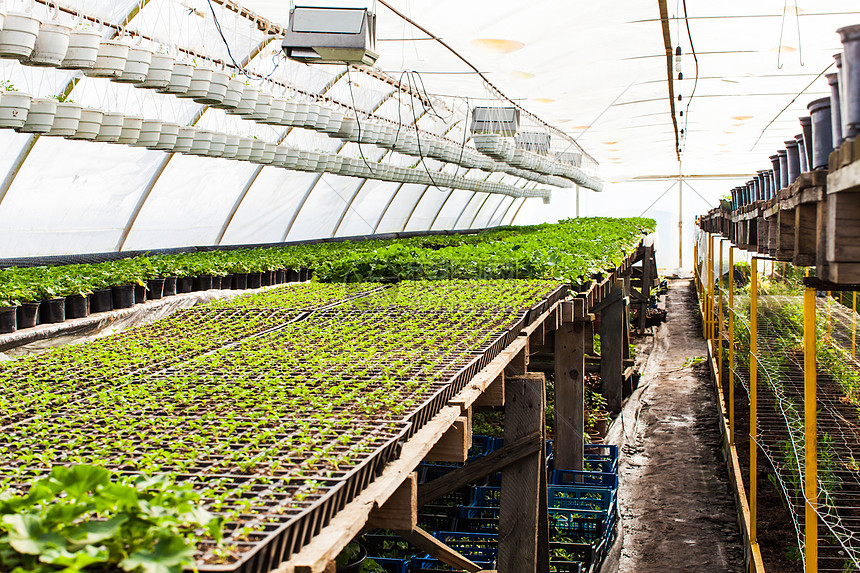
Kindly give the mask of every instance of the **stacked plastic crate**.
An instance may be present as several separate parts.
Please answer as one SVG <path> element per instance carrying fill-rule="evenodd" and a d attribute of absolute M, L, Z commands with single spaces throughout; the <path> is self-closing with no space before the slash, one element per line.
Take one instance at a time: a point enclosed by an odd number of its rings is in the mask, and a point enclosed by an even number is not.
<path fill-rule="evenodd" d="M 548 490 L 551 570 L 558 573 L 592 572 L 597 570 L 607 547 L 612 543 L 617 515 L 618 451 L 616 446 L 602 445 L 587 445 L 584 471 L 553 470 L 551 455 L 547 462 L 550 480 Z M 487 569 L 494 569 L 498 545 L 500 474 L 494 474 L 475 484 L 454 492 L 419 509 L 418 521 L 420 526 L 471 560 Z M 395 535 L 377 531 L 365 536 L 364 541 L 372 558 L 387 573 L 451 571 L 451 567 L 429 557 L 415 555 L 415 549 Z M 502 439 L 474 435 L 470 460 L 486 455 L 502 446 Z M 426 463 L 419 466 L 419 483 L 426 483 L 463 465 Z M 548 442 L 547 452 L 552 452 L 552 442 Z"/>

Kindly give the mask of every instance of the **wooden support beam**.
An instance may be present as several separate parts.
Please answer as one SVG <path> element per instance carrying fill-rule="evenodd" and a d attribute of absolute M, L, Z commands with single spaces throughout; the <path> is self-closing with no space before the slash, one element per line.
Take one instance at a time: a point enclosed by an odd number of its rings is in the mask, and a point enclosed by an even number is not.
<path fill-rule="evenodd" d="M 555 461 L 557 469 L 572 470 L 582 470 L 584 455 L 584 393 L 586 324 L 582 322 L 570 322 L 562 325 L 556 333 L 554 381 L 555 385 Z"/>
<path fill-rule="evenodd" d="M 616 282 L 611 297 L 617 302 L 605 308 L 601 313 L 600 339 L 601 345 L 601 367 L 602 393 L 607 402 L 607 409 L 611 412 L 620 412 L 622 405 L 623 380 L 622 375 L 623 345 L 624 314 L 626 307 L 621 296 L 622 285 Z"/>
<path fill-rule="evenodd" d="M 543 437 L 543 432 L 533 432 L 497 450 L 443 476 L 419 486 L 418 491 L 418 507 L 431 503 L 449 493 L 476 481 L 488 475 L 502 470 L 507 466 L 539 451 Z"/>
<path fill-rule="evenodd" d="M 546 332 L 544 323 L 541 323 L 534 331 L 529 338 L 529 345 L 543 345 L 545 341 L 545 336 Z"/>
<path fill-rule="evenodd" d="M 653 277 L 656 273 L 652 265 L 653 259 L 653 247 L 644 247 L 644 255 L 642 261 L 642 274 L 643 276 L 640 296 L 643 303 L 639 316 L 638 330 L 640 334 L 644 334 L 647 327 L 647 308 L 650 303 L 650 291 Z"/>
<path fill-rule="evenodd" d="M 470 416 L 460 416 L 443 435 L 426 456 L 425 461 L 432 462 L 466 462 L 468 455 L 468 451 L 471 446 Z"/>
<path fill-rule="evenodd" d="M 609 295 L 605 297 L 602 301 L 594 306 L 590 311 L 591 313 L 595 314 L 600 313 L 607 308 L 619 301 L 623 298 L 623 287 L 619 284 L 618 288 L 613 288 Z"/>
<path fill-rule="evenodd" d="M 413 472 L 382 505 L 374 508 L 369 516 L 368 527 L 397 530 L 411 530 L 417 528 L 417 473 Z"/>
<path fill-rule="evenodd" d="M 529 338 L 524 336 L 525 340 L 525 345 L 514 357 L 505 369 L 506 376 L 516 376 L 524 374 L 528 371 L 529 355 Z"/>
<path fill-rule="evenodd" d="M 473 403 L 474 406 L 493 407 L 500 407 L 505 405 L 505 381 L 504 372 L 502 372 Z"/>
<path fill-rule="evenodd" d="M 541 506 L 540 486 L 542 473 L 546 471 L 541 454 L 542 449 L 508 466 L 502 473 L 499 520 L 499 541 L 497 567 L 499 571 L 523 573 L 537 573 L 540 552 L 548 555 L 549 547 L 538 547 L 539 515 L 548 513 L 546 505 Z M 543 375 L 533 373 L 507 379 L 507 401 L 505 409 L 505 424 L 504 433 L 506 441 L 511 442 L 537 432 L 543 433 L 545 426 L 545 381 Z"/>
<path fill-rule="evenodd" d="M 462 555 L 435 538 L 421 528 L 416 528 L 413 530 L 396 530 L 397 535 L 413 545 L 425 551 L 434 557 L 453 567 L 473 573 L 480 573 L 483 569 Z"/>

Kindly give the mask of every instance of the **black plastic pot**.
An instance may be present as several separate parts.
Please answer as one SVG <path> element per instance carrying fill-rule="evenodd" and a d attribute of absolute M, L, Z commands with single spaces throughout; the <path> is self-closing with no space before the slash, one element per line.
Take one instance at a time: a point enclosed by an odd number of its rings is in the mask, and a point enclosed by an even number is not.
<path fill-rule="evenodd" d="M 17 310 L 18 306 L 10 306 L 8 307 L 0 307 L 0 334 L 11 333 L 17 331 Z"/>
<path fill-rule="evenodd" d="M 232 289 L 237 290 L 243 290 L 247 288 L 248 273 L 234 273 L 232 285 Z"/>
<path fill-rule="evenodd" d="M 838 148 L 843 143 L 840 98 L 840 89 L 838 75 L 837 73 L 825 74 L 825 76 L 831 89 L 830 103 L 831 101 L 831 122 L 832 144 L 834 149 Z"/>
<path fill-rule="evenodd" d="M 281 269 L 277 271 L 276 272 L 277 280 L 277 284 L 283 284 L 287 282 L 288 280 L 288 271 L 285 269 Z"/>
<path fill-rule="evenodd" d="M 164 291 L 165 279 L 161 278 L 147 280 L 147 295 L 148 299 L 153 300 L 157 300 L 162 298 Z"/>
<path fill-rule="evenodd" d="M 808 105 L 811 116 L 812 124 L 812 135 L 813 149 L 812 170 L 827 169 L 829 162 L 829 156 L 833 149 L 833 143 L 831 113 L 831 99 L 828 97 L 815 100 Z"/>
<path fill-rule="evenodd" d="M 146 302 L 147 298 L 146 286 L 142 285 L 134 285 L 135 304 L 140 304 Z"/>
<path fill-rule="evenodd" d="M 273 277 L 274 273 L 273 271 L 264 271 L 261 275 L 261 286 L 271 286 L 274 281 Z"/>
<path fill-rule="evenodd" d="M 114 309 L 123 309 L 132 307 L 135 303 L 135 296 L 134 289 L 135 285 L 111 286 L 112 304 Z"/>
<path fill-rule="evenodd" d="M 70 295 L 65 298 L 65 316 L 69 319 L 83 318 L 89 315 L 89 309 L 90 305 L 88 296 L 84 295 Z"/>
<path fill-rule="evenodd" d="M 221 276 L 213 275 L 211 279 L 211 288 L 217 290 L 222 288 L 221 285 L 222 278 Z"/>
<path fill-rule="evenodd" d="M 307 268 L 301 268 L 299 272 L 299 277 L 300 282 L 304 282 L 308 280 L 309 280 L 309 269 Z"/>
<path fill-rule="evenodd" d="M 810 171 L 814 170 L 813 163 L 813 149 L 812 120 L 809 116 L 799 118 L 802 129 L 802 131 L 805 153 L 806 151 L 807 170 Z"/>
<path fill-rule="evenodd" d="M 779 166 L 779 175 L 780 179 L 779 184 L 779 189 L 783 189 L 788 187 L 788 180 L 787 157 L 787 153 L 785 149 L 777 151 Z"/>
<path fill-rule="evenodd" d="M 196 291 L 204 291 L 209 290 L 213 288 L 213 279 L 212 275 L 205 274 L 207 275 L 201 275 L 194 277 L 193 282 L 193 289 Z"/>
<path fill-rule="evenodd" d="M 177 277 L 172 276 L 164 278 L 164 284 L 162 293 L 163 297 L 172 296 L 177 295 Z"/>
<path fill-rule="evenodd" d="M 179 277 L 176 281 L 176 293 L 187 293 L 192 292 L 194 286 L 194 282 L 192 277 Z"/>
<path fill-rule="evenodd" d="M 221 290 L 228 290 L 233 288 L 234 274 L 229 274 L 221 277 Z"/>
<path fill-rule="evenodd" d="M 368 556 L 366 548 L 362 544 L 355 542 L 359 547 L 359 552 L 350 563 L 336 567 L 336 573 L 361 573 L 364 562 Z"/>
<path fill-rule="evenodd" d="M 756 178 L 758 186 L 757 189 L 757 196 L 756 200 L 759 201 L 765 200 L 766 196 L 765 175 L 766 171 L 760 169 L 757 173 L 757 178 Z"/>
<path fill-rule="evenodd" d="M 247 289 L 256 289 L 261 287 L 262 283 L 262 273 L 258 272 L 248 273 L 247 280 Z"/>
<path fill-rule="evenodd" d="M 797 143 L 799 157 L 800 163 L 800 171 L 801 173 L 809 171 L 809 167 L 807 159 L 807 155 L 805 149 L 805 144 L 804 139 L 802 134 L 795 135 L 795 140 Z"/>
<path fill-rule="evenodd" d="M 780 163 L 779 156 L 780 155 L 776 154 L 769 157 L 770 160 L 773 167 L 772 171 L 773 173 L 773 191 L 775 196 L 777 190 L 782 189 L 781 184 L 781 168 Z"/>
<path fill-rule="evenodd" d="M 40 308 L 40 323 L 45 324 L 51 324 L 65 322 L 65 297 L 59 297 L 53 299 L 42 301 Z"/>
<path fill-rule="evenodd" d="M 853 25 L 837 29 L 843 45 L 842 64 L 843 85 L 842 89 L 843 107 L 845 114 L 843 119 L 844 131 L 843 135 L 846 139 L 856 137 L 860 132 L 860 25 Z"/>
<path fill-rule="evenodd" d="M 792 139 L 792 140 L 785 141 L 787 166 L 788 185 L 790 185 L 796 180 L 800 173 L 800 160 L 798 150 L 798 145 L 796 140 Z"/>
<path fill-rule="evenodd" d="M 108 289 L 99 290 L 94 292 L 90 295 L 90 313 L 107 312 L 113 310 L 113 300 L 112 289 L 108 288 Z"/>
<path fill-rule="evenodd" d="M 27 302 L 17 307 L 16 316 L 17 327 L 20 331 L 22 329 L 35 327 L 38 322 L 39 316 L 40 302 Z"/>
<path fill-rule="evenodd" d="M 287 269 L 287 282 L 298 282 L 300 279 L 300 275 L 299 271 L 293 269 L 289 269 L 288 271 Z"/>

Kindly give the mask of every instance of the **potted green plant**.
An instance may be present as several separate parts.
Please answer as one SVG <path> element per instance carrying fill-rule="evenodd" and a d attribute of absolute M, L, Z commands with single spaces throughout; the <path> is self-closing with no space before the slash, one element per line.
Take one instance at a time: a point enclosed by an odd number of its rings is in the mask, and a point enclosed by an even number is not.
<path fill-rule="evenodd" d="M 356 541 L 352 541 L 339 553 L 335 560 L 336 568 L 336 573 L 359 573 L 362 571 L 364 562 L 367 557 L 367 552 L 363 545 Z"/>

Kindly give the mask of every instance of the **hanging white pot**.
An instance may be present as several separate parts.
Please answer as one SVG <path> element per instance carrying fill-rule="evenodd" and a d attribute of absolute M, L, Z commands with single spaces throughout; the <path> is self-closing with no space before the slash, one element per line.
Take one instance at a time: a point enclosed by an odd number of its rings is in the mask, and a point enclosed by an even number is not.
<path fill-rule="evenodd" d="M 251 155 L 254 139 L 247 137 L 240 137 L 236 153 L 234 159 L 241 161 L 247 161 Z"/>
<path fill-rule="evenodd" d="M 247 118 L 260 122 L 264 122 L 268 117 L 271 108 L 271 104 L 273 99 L 273 95 L 269 93 L 261 92 L 258 96 L 254 110 L 254 112 Z"/>
<path fill-rule="evenodd" d="M 117 142 L 121 134 L 125 115 L 119 112 L 105 112 L 102 118 L 101 125 L 95 140 L 101 142 Z"/>
<path fill-rule="evenodd" d="M 26 120 L 31 103 L 31 95 L 21 92 L 14 92 L 4 91 L 0 93 L 0 127 L 18 129 L 22 127 Z"/>
<path fill-rule="evenodd" d="M 115 40 L 102 40 L 100 44 L 97 58 L 92 68 L 85 71 L 86 75 L 92 77 L 117 78 L 121 76 L 128 58 L 130 48 L 128 44 Z"/>
<path fill-rule="evenodd" d="M 173 149 L 173 153 L 187 153 L 191 150 L 198 127 L 190 126 L 180 126 L 178 132 L 176 140 Z"/>
<path fill-rule="evenodd" d="M 303 123 L 303 127 L 312 129 L 316 126 L 317 119 L 319 112 L 319 106 L 314 103 L 309 103 L 307 113 Z"/>
<path fill-rule="evenodd" d="M 170 80 L 166 87 L 156 90 L 160 93 L 165 93 L 177 95 L 185 94 L 188 90 L 192 79 L 193 70 L 195 69 L 193 65 L 189 63 L 181 61 L 175 61 L 173 67 Z"/>
<path fill-rule="evenodd" d="M 280 166 L 286 169 L 294 169 L 296 166 L 300 158 L 299 153 L 296 149 L 292 148 L 288 148 L 287 153 Z"/>
<path fill-rule="evenodd" d="M 59 67 L 61 69 L 80 69 L 84 70 L 91 69 L 94 65 L 98 55 L 101 39 L 101 35 L 96 30 L 90 29 L 76 29 L 71 32 L 69 40 L 69 44 L 64 58 Z"/>
<path fill-rule="evenodd" d="M 238 148 L 241 140 L 240 136 L 232 134 L 227 134 L 225 138 L 225 142 L 224 149 L 221 156 L 223 158 L 230 159 L 234 159 L 238 152 Z"/>
<path fill-rule="evenodd" d="M 137 143 L 142 125 L 143 118 L 138 116 L 124 116 L 120 135 L 116 143 L 131 145 L 135 145 Z"/>
<path fill-rule="evenodd" d="M 146 76 L 139 86 L 140 88 L 155 89 L 161 89 L 165 88 L 169 85 L 173 71 L 175 59 L 171 54 L 155 53 L 151 57 L 149 66 Z"/>
<path fill-rule="evenodd" d="M 275 166 L 282 166 L 289 153 L 290 148 L 285 145 L 277 145 L 275 147 L 273 160 L 272 160 L 271 164 Z"/>
<path fill-rule="evenodd" d="M 227 110 L 236 108 L 240 102 L 245 86 L 245 81 L 243 77 L 237 77 L 229 80 L 224 98 L 220 103 L 213 105 L 215 107 Z"/>
<path fill-rule="evenodd" d="M 0 12 L 0 30 L 1 28 L 2 30 L 5 19 L 5 12 L 1 11 Z"/>
<path fill-rule="evenodd" d="M 284 111 L 281 120 L 281 125 L 287 126 L 291 126 L 294 124 L 296 112 L 297 107 L 295 101 L 286 100 Z"/>
<path fill-rule="evenodd" d="M 19 131 L 30 133 L 46 133 L 51 129 L 58 104 L 57 100 L 48 98 L 32 98 L 26 119 Z"/>
<path fill-rule="evenodd" d="M 211 131 L 199 129 L 195 134 L 189 154 L 196 155 L 205 155 L 208 153 L 212 140 L 212 133 Z"/>
<path fill-rule="evenodd" d="M 280 125 L 288 102 L 284 97 L 274 97 L 271 102 L 270 110 L 267 117 L 262 122 L 267 124 L 276 125 Z"/>
<path fill-rule="evenodd" d="M 268 165 L 273 163 L 275 158 L 276 151 L 277 145 L 271 142 L 264 142 L 262 153 L 260 158 L 257 162 L 263 165 Z"/>
<path fill-rule="evenodd" d="M 336 134 L 341 130 L 344 117 L 344 111 L 337 109 L 331 109 L 328 123 L 323 132 L 331 135 Z"/>
<path fill-rule="evenodd" d="M 51 128 L 51 129 L 43 135 L 50 136 L 55 136 L 70 137 L 76 133 L 81 116 L 82 108 L 79 104 L 69 102 L 67 103 L 58 103 Z"/>
<path fill-rule="evenodd" d="M 152 148 L 157 150 L 168 151 L 172 151 L 176 143 L 180 126 L 179 124 L 171 122 L 163 122 L 158 141 Z"/>
<path fill-rule="evenodd" d="M 205 66 L 193 67 L 192 76 L 188 89 L 185 93 L 176 95 L 180 98 L 205 98 L 208 93 L 213 71 L 211 68 Z"/>
<path fill-rule="evenodd" d="M 260 163 L 264 153 L 266 141 L 258 139 L 254 139 L 252 142 L 252 147 L 248 159 L 250 162 Z"/>
<path fill-rule="evenodd" d="M 83 108 L 81 112 L 81 117 L 75 134 L 69 137 L 69 139 L 80 140 L 93 140 L 98 135 L 104 113 L 100 110 L 89 108 Z"/>
<path fill-rule="evenodd" d="M 245 116 L 253 115 L 259 93 L 259 89 L 253 86 L 245 85 L 241 98 L 235 109 L 225 111 L 230 114 L 235 114 Z"/>
<path fill-rule="evenodd" d="M 33 51 L 40 27 L 40 20 L 28 14 L 17 12 L 9 12 L 4 20 L 3 27 L 0 31 L 0 57 L 21 60 L 27 59 Z"/>
<path fill-rule="evenodd" d="M 71 27 L 57 23 L 44 23 L 40 27 L 33 51 L 26 62 L 27 65 L 36 66 L 47 66 L 56 67 L 62 63 L 66 55 L 70 41 Z"/>
<path fill-rule="evenodd" d="M 224 133 L 212 133 L 211 143 L 206 156 L 213 157 L 222 157 L 225 151 L 227 135 Z"/>
<path fill-rule="evenodd" d="M 339 138 L 346 139 L 351 137 L 356 127 L 356 122 L 355 118 L 351 117 L 344 116 L 340 127 L 335 135 Z"/>
<path fill-rule="evenodd" d="M 309 108 L 309 104 L 305 102 L 296 102 L 296 109 L 292 124 L 293 126 L 300 127 L 304 126 L 308 113 Z"/>
<path fill-rule="evenodd" d="M 311 162 L 311 171 L 321 173 L 325 171 L 328 161 L 328 154 L 324 153 L 318 153 L 316 162 Z"/>
<path fill-rule="evenodd" d="M 146 81 L 153 57 L 153 51 L 148 48 L 140 46 L 131 46 L 122 74 L 114 81 L 122 83 L 133 83 L 138 84 Z"/>
<path fill-rule="evenodd" d="M 194 101 L 198 103 L 209 105 L 219 105 L 225 98 L 230 80 L 228 72 L 215 70 L 211 74 L 207 92 L 203 97 L 195 97 Z M 192 86 L 193 88 L 193 79 Z"/>
<path fill-rule="evenodd" d="M 331 115 L 332 109 L 325 106 L 318 106 L 318 111 L 317 120 L 313 128 L 317 131 L 323 132 L 327 129 Z"/>
<path fill-rule="evenodd" d="M 137 147 L 153 147 L 158 144 L 163 123 L 161 120 L 143 119 L 137 140 L 133 145 Z"/>

